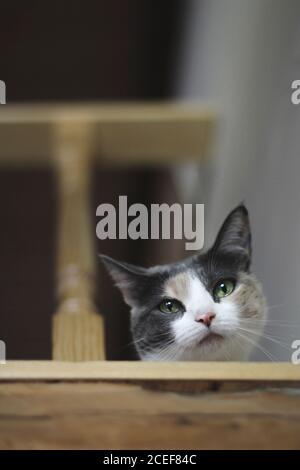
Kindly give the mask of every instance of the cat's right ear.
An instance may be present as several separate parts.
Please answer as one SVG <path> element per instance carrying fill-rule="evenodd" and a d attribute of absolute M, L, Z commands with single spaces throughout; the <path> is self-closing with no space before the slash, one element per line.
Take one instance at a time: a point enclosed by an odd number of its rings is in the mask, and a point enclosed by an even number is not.
<path fill-rule="evenodd" d="M 138 302 L 138 294 L 139 288 L 147 281 L 148 277 L 148 270 L 144 268 L 127 263 L 118 261 L 106 255 L 99 255 L 103 263 L 110 275 L 114 281 L 116 286 L 121 290 L 123 297 L 126 303 L 131 307 L 135 307 Z"/>
<path fill-rule="evenodd" d="M 249 220 L 248 211 L 245 205 L 241 204 L 230 212 L 220 229 L 212 249 L 214 252 L 225 253 L 223 254 L 229 253 L 234 255 L 236 260 L 239 261 L 240 267 L 245 270 L 248 270 L 251 262 L 251 232 Z"/>

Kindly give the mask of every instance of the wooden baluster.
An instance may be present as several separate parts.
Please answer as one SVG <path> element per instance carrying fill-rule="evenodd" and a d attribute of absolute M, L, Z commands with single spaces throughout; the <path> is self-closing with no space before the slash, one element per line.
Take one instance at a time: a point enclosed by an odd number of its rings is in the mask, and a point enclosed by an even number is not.
<path fill-rule="evenodd" d="M 101 360 L 105 359 L 104 326 L 103 318 L 98 314 L 93 300 L 95 285 L 95 267 L 96 255 L 93 245 L 91 220 L 89 215 L 90 165 L 90 154 L 91 130 L 88 124 L 77 123 L 61 123 L 54 128 L 54 156 L 56 164 L 58 199 L 58 240 L 57 283 L 58 307 L 53 319 L 53 360 L 76 361 Z"/>

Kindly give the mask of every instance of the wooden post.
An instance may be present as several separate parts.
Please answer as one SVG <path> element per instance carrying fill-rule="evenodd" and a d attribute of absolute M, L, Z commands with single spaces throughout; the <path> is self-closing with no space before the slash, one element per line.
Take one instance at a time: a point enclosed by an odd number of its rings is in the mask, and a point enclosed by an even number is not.
<path fill-rule="evenodd" d="M 56 164 L 58 199 L 58 248 L 57 271 L 57 285 L 58 307 L 53 319 L 53 360 L 76 361 L 103 360 L 105 356 L 104 333 L 104 325 L 103 318 L 97 314 L 93 299 L 94 293 L 96 253 L 93 248 L 91 220 L 89 216 L 90 156 L 91 128 L 87 123 L 72 122 L 58 124 L 54 129 L 54 156 Z"/>

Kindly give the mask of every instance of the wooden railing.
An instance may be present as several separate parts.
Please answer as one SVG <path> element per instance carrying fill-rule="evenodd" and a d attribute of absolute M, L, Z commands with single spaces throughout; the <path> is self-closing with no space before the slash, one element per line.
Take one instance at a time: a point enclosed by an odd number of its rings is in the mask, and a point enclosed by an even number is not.
<path fill-rule="evenodd" d="M 191 449 L 300 449 L 300 375 L 297 367 L 291 364 L 237 363 L 169 363 L 96 361 L 75 363 L 54 361 L 46 362 L 10 362 L 5 366 L 0 366 L 0 449 Z"/>
<path fill-rule="evenodd" d="M 100 360 L 105 358 L 105 338 L 103 317 L 97 313 L 94 301 L 96 255 L 93 244 L 92 224 L 89 215 L 90 161 L 90 127 L 85 123 L 62 123 L 55 130 L 55 141 L 54 154 L 57 176 L 57 187 L 59 199 L 57 282 L 57 289 L 58 307 L 53 319 L 53 359 L 78 361 L 83 360 Z"/>
<path fill-rule="evenodd" d="M 200 161 L 207 157 L 214 118 L 209 109 L 167 104 L 153 104 L 149 105 L 137 104 L 124 105 L 38 106 L 5 106 L 0 109 L 0 165 L 47 165 L 55 168 L 57 184 L 59 221 L 58 225 L 57 284 L 57 295 L 58 303 L 53 319 L 53 360 L 77 361 L 100 360 L 105 359 L 105 339 L 103 318 L 96 310 L 94 300 L 96 255 L 93 244 L 94 232 L 89 214 L 90 170 L 92 160 L 96 159 L 106 165 L 120 164 L 124 165 L 143 164 L 168 164 L 180 161 L 195 160 Z"/>

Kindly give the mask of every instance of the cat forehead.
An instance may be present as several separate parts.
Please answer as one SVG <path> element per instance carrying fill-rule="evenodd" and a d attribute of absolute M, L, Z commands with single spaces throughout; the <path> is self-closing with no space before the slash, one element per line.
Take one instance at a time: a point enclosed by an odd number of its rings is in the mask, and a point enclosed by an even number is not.
<path fill-rule="evenodd" d="M 192 280 L 192 276 L 190 272 L 186 271 L 178 274 L 169 278 L 166 282 L 164 287 L 165 295 L 171 297 L 180 299 L 187 298 L 189 294 L 191 288 Z"/>
<path fill-rule="evenodd" d="M 178 299 L 184 303 L 193 298 L 200 297 L 205 298 L 209 297 L 209 294 L 205 287 L 199 278 L 194 272 L 187 270 L 188 271 L 181 272 L 173 276 L 166 280 L 164 287 L 164 292 L 165 296 Z"/>

